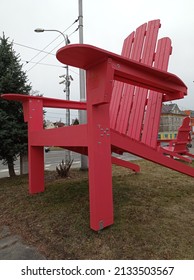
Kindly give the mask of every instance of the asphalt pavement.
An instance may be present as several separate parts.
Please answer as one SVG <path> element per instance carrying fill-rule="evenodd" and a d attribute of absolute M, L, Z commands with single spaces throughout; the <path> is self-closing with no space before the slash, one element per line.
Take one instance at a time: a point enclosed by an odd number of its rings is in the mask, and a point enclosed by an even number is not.
<path fill-rule="evenodd" d="M 51 170 L 49 171 L 56 170 L 56 166 L 63 160 L 65 160 L 65 150 L 52 150 L 49 152 L 45 153 L 45 170 Z M 7 165 L 3 165 L 2 161 L 0 161 L 0 178 L 7 177 L 9 177 L 8 169 Z M 80 155 L 76 153 L 72 152 L 71 155 L 74 160 L 72 166 L 73 168 L 78 167 L 79 169 L 80 163 Z M 13 163 L 15 164 L 14 167 L 16 175 L 19 175 L 20 173 L 20 162 L 19 158 Z"/>
<path fill-rule="evenodd" d="M 45 154 L 45 170 L 51 170 L 49 171 L 56 170 L 56 166 L 63 160 L 65 160 L 65 150 L 52 150 L 46 153 Z M 72 152 L 71 155 L 71 156 L 74 160 L 73 161 L 72 168 L 77 168 L 81 167 L 81 165 L 80 154 Z M 7 165 L 3 165 L 1 160 L 0 163 L 0 178 L 7 177 L 9 177 L 8 169 Z M 124 159 L 129 160 L 133 160 L 138 159 L 138 157 L 131 155 L 127 154 L 129 153 L 123 153 L 125 154 L 118 157 Z M 18 175 L 20 174 L 20 162 L 18 158 L 15 162 L 15 165 L 14 168 L 17 176 Z"/>

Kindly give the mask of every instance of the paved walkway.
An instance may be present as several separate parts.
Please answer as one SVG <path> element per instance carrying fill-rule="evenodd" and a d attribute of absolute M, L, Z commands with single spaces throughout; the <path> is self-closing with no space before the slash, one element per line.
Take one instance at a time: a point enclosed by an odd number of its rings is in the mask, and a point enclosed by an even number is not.
<path fill-rule="evenodd" d="M 37 248 L 31 247 L 29 246 L 24 243 L 20 236 L 16 235 L 12 235 L 8 227 L 6 226 L 2 226 L 4 227 L 0 227 L 0 260 L 42 260 L 47 259 L 39 253 L 36 249 Z"/>

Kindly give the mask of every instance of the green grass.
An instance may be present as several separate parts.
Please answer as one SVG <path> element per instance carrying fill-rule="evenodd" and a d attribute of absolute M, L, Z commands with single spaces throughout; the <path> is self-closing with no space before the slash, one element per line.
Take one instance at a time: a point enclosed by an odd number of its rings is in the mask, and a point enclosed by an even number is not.
<path fill-rule="evenodd" d="M 37 247 L 39 251 L 49 259 L 194 259 L 194 179 L 189 177 L 145 161 L 139 161 L 142 169 L 141 174 L 135 174 L 125 168 L 113 167 L 114 218 L 114 225 L 105 229 L 99 233 L 92 231 L 89 227 L 88 177 L 86 172 L 82 172 L 78 170 L 71 170 L 71 178 L 63 179 L 56 179 L 53 172 L 46 172 L 46 189 L 44 193 L 31 196 L 28 194 L 27 177 L 22 175 L 15 178 L 6 178 L 0 179 L 0 225 L 8 225 L 14 233 L 22 235 L 26 242 Z"/>

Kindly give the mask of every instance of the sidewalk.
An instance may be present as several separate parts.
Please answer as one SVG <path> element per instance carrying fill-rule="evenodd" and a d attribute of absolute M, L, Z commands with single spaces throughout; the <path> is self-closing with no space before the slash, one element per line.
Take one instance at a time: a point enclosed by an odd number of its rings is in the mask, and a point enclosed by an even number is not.
<path fill-rule="evenodd" d="M 39 253 L 36 249 L 36 248 L 25 245 L 19 235 L 12 235 L 8 227 L 6 226 L 2 226 L 4 227 L 0 227 L 0 260 L 45 260 L 46 258 Z"/>

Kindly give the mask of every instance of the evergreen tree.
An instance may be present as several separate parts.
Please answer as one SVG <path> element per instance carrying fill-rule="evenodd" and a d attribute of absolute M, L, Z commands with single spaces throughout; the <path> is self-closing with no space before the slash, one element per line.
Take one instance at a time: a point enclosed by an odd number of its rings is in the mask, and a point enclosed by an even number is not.
<path fill-rule="evenodd" d="M 10 176 L 15 176 L 14 163 L 18 155 L 24 154 L 27 150 L 27 126 L 24 122 L 22 105 L 20 102 L 12 101 L 7 101 L 1 98 L 0 99 L 0 160 L 3 160 L 3 163 L 8 165 L 9 173 Z M 12 93 L 29 94 L 31 87 L 28 83 L 26 73 L 22 71 L 22 67 L 19 56 L 14 51 L 12 43 L 9 43 L 8 38 L 7 39 L 4 34 L 0 39 L 0 95 L 6 93 Z"/>

